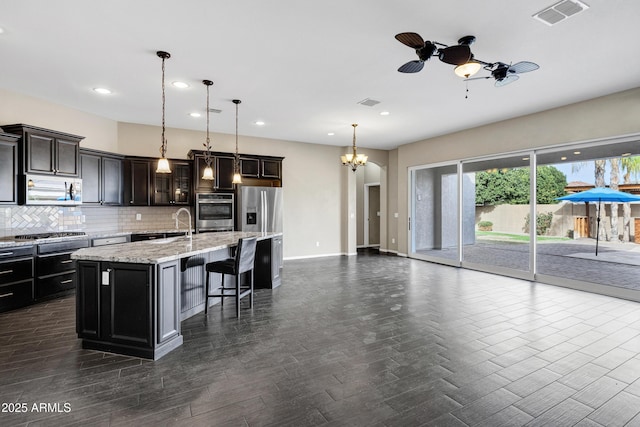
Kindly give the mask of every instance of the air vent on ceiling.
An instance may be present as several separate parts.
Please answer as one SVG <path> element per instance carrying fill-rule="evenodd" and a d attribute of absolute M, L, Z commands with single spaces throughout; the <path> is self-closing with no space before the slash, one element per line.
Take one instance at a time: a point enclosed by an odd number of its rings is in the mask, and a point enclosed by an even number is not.
<path fill-rule="evenodd" d="M 553 25 L 589 8 L 589 6 L 582 2 L 577 0 L 563 0 L 533 15 L 534 18 L 550 26 Z"/>
<path fill-rule="evenodd" d="M 365 99 L 360 101 L 357 103 L 363 105 L 370 107 L 380 103 L 380 101 L 375 100 L 368 98 Z"/>
<path fill-rule="evenodd" d="M 209 112 L 212 113 L 218 114 L 222 112 L 222 110 L 218 109 L 211 108 L 210 107 Z"/>

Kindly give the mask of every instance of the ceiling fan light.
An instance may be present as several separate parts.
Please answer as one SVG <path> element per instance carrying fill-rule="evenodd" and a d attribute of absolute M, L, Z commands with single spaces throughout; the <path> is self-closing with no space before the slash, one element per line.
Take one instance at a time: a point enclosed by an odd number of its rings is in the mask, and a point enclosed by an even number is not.
<path fill-rule="evenodd" d="M 476 74 L 482 67 L 481 63 L 475 62 L 468 62 L 457 66 L 454 70 L 455 74 L 463 78 L 468 78 Z"/>

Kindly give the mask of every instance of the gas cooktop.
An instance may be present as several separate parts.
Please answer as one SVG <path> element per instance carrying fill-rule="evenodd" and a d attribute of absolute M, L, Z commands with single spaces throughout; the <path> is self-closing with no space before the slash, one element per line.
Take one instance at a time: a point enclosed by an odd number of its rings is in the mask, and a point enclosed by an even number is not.
<path fill-rule="evenodd" d="M 47 232 L 49 233 L 30 234 L 13 236 L 15 240 L 33 240 L 51 238 L 69 237 L 76 236 L 82 236 L 86 234 L 83 232 Z"/>

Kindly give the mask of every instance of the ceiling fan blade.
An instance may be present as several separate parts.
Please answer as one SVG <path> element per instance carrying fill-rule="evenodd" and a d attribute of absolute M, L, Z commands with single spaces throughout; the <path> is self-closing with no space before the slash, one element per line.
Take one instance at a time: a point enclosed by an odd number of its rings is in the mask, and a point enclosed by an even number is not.
<path fill-rule="evenodd" d="M 414 60 L 406 63 L 399 68 L 398 69 L 399 72 L 406 73 L 414 73 L 418 72 L 422 70 L 424 66 L 424 62 L 419 60 Z"/>
<path fill-rule="evenodd" d="M 515 74 L 511 74 L 502 79 L 496 80 L 495 85 L 497 87 L 501 87 L 513 82 L 519 79 L 519 76 Z"/>
<path fill-rule="evenodd" d="M 535 63 L 527 61 L 522 61 L 517 63 L 510 66 L 508 70 L 509 73 L 518 73 L 516 74 L 523 73 L 533 71 L 538 69 L 539 65 Z"/>
<path fill-rule="evenodd" d="M 479 80 L 488 79 L 492 77 L 490 76 L 482 76 L 484 77 L 479 77 L 467 78 L 462 81 L 468 81 Z"/>
<path fill-rule="evenodd" d="M 444 62 L 453 65 L 461 65 L 467 62 L 471 59 L 471 51 L 469 45 L 456 45 L 440 49 L 439 54 L 439 59 Z"/>
<path fill-rule="evenodd" d="M 400 33 L 395 36 L 397 40 L 406 45 L 415 49 L 419 49 L 423 47 L 425 43 L 423 39 L 419 34 L 411 32 L 404 33 Z"/>

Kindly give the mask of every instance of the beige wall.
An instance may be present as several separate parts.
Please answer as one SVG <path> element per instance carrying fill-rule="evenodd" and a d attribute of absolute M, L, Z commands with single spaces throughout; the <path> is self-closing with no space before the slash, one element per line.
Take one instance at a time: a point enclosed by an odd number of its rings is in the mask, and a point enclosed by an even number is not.
<path fill-rule="evenodd" d="M 487 155 L 562 144 L 573 142 L 579 142 L 640 133 L 640 87 L 615 94 L 500 122 L 401 146 L 398 149 L 398 183 L 392 187 L 398 189 L 398 207 L 399 217 L 396 229 L 389 222 L 389 234 L 398 233 L 398 252 L 405 255 L 408 251 L 408 203 L 407 199 L 408 167 L 433 164 L 441 162 Z"/>
<path fill-rule="evenodd" d="M 106 151 L 117 152 L 118 143 L 117 136 L 117 121 L 106 119 L 77 110 L 27 96 L 0 89 L 0 125 L 22 123 L 86 137 L 80 145 Z"/>

